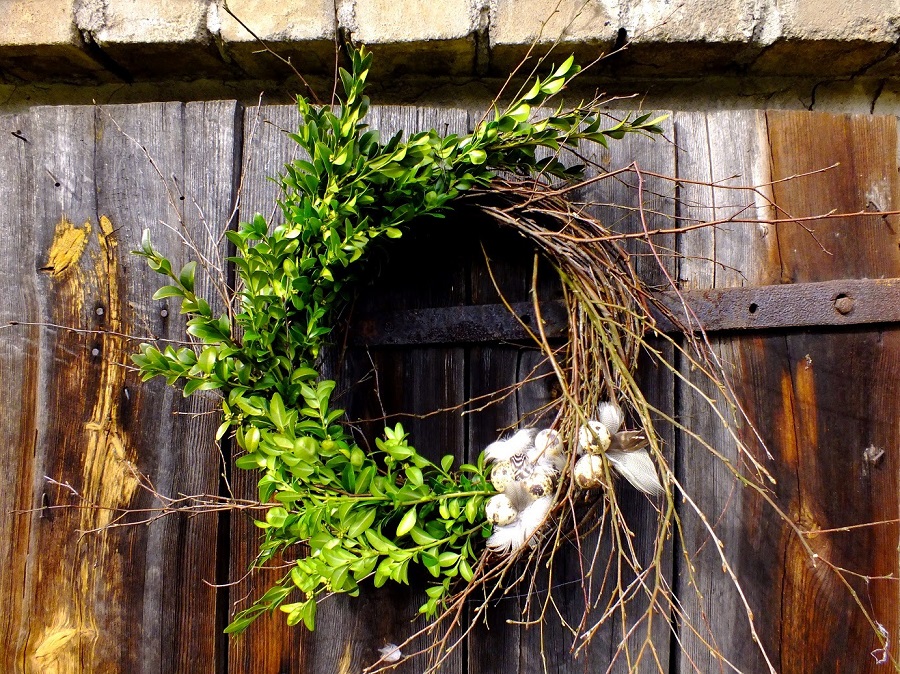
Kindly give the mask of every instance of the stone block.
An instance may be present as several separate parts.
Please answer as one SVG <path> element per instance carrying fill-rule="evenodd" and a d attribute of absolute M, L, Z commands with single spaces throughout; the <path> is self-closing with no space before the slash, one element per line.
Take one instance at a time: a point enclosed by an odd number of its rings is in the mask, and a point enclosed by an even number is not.
<path fill-rule="evenodd" d="M 111 62 L 111 66 L 122 69 L 126 75 L 137 79 L 177 77 L 199 78 L 225 75 L 228 70 L 207 27 L 208 0 L 78 0 L 76 7 L 76 19 L 78 27 L 89 41 L 96 45 Z"/>
<path fill-rule="evenodd" d="M 583 66 L 611 50 L 617 39 L 620 27 L 619 20 L 618 0 L 508 0 L 490 0 L 490 27 L 491 71 L 500 74 L 507 73 L 521 62 L 533 44 L 537 45 L 532 55 L 542 56 L 553 42 L 559 40 L 560 44 L 554 49 L 558 57 L 550 61 L 560 62 L 572 52 Z"/>
<path fill-rule="evenodd" d="M 633 76 L 652 76 L 661 74 L 680 77 L 706 73 L 724 73 L 741 68 L 761 51 L 761 46 L 757 42 L 759 4 L 758 0 L 685 0 L 681 2 L 638 0 L 624 0 L 621 23 L 624 31 L 620 38 L 626 45 L 625 49 L 611 61 L 618 70 L 623 70 Z"/>
<path fill-rule="evenodd" d="M 278 78 L 289 77 L 292 73 L 291 68 L 264 48 L 258 40 L 263 41 L 280 56 L 287 59 L 301 73 L 333 73 L 335 12 L 333 0 L 229 0 L 227 12 L 220 0 L 210 5 L 208 23 L 209 30 L 220 38 L 226 56 L 234 60 L 243 71 L 255 77 Z"/>
<path fill-rule="evenodd" d="M 751 72 L 760 74 L 834 76 L 855 75 L 875 66 L 887 56 L 900 36 L 900 4 L 895 0 L 779 0 L 777 6 L 770 6 L 764 16 L 760 36 L 766 48 L 752 64 Z"/>
<path fill-rule="evenodd" d="M 402 73 L 417 73 L 449 75 L 473 73 L 475 64 L 476 48 L 475 34 L 480 28 L 481 14 L 477 3 L 473 0 L 402 0 L 356 0 L 341 7 L 340 17 L 342 26 L 349 29 L 355 41 L 368 46 L 375 55 L 373 70 L 376 77 Z"/>
<path fill-rule="evenodd" d="M 112 77 L 88 53 L 74 22 L 74 0 L 5 0 L 3 20 L 0 24 L 0 70 L 7 74 L 24 80 L 107 81 Z"/>

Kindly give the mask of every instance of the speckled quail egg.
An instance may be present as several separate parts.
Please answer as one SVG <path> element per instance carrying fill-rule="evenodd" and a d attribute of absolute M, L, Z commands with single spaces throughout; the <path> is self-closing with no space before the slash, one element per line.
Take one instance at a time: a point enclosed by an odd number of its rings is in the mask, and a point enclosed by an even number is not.
<path fill-rule="evenodd" d="M 529 451 L 529 460 L 541 469 L 550 469 L 558 473 L 563 469 L 566 463 L 566 457 L 565 448 L 559 433 L 552 429 L 544 429 L 536 435 L 533 448 Z"/>
<path fill-rule="evenodd" d="M 611 435 L 608 429 L 602 422 L 594 420 L 590 420 L 578 430 L 578 445 L 580 453 L 585 453 L 598 454 L 607 450 L 611 443 Z"/>
<path fill-rule="evenodd" d="M 489 499 L 486 504 L 485 509 L 487 520 L 493 524 L 503 526 L 510 524 L 518 517 L 518 512 L 513 505 L 509 498 L 504 494 L 497 494 Z"/>
<path fill-rule="evenodd" d="M 587 454 L 579 459 L 576 464 L 574 470 L 574 477 L 576 485 L 582 489 L 587 489 L 597 487 L 602 484 L 603 470 L 603 462 L 601 456 L 594 454 Z"/>
<path fill-rule="evenodd" d="M 502 492 L 508 485 L 516 479 L 516 471 L 512 464 L 508 461 L 500 461 L 494 465 L 491 471 L 490 479 L 493 486 L 498 492 Z"/>
<path fill-rule="evenodd" d="M 529 495 L 534 499 L 552 495 L 554 491 L 554 482 L 551 475 L 536 470 L 532 475 L 525 479 L 523 483 Z"/>

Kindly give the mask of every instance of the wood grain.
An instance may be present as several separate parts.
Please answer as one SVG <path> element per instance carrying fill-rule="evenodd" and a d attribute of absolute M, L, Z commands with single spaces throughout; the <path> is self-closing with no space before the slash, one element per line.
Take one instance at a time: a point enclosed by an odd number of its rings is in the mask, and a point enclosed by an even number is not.
<path fill-rule="evenodd" d="M 777 493 L 787 502 L 787 509 L 805 528 L 816 530 L 870 522 L 892 523 L 845 533 L 819 535 L 809 541 L 814 552 L 838 567 L 873 576 L 898 575 L 897 538 L 898 457 L 900 398 L 896 395 L 900 365 L 900 329 L 788 334 L 783 341 L 781 404 L 793 411 L 793 426 L 775 427 L 775 445 L 782 451 Z M 779 183 L 773 188 L 776 202 L 787 214 L 815 213 L 823 199 L 839 212 L 880 209 L 895 210 L 900 206 L 900 186 L 896 166 L 897 128 L 893 117 L 804 115 L 771 112 L 767 114 L 773 177 L 802 174 L 839 161 L 840 166 L 811 178 Z M 824 565 L 813 566 L 793 539 L 784 548 L 780 658 L 783 672 L 815 672 L 834 665 L 836 671 L 875 672 L 880 668 L 868 653 L 880 645 L 859 611 L 820 611 L 822 606 L 848 605 L 848 591 Z M 786 281 L 818 281 L 850 277 L 896 276 L 900 271 L 900 238 L 896 218 L 874 217 L 818 222 L 812 235 L 789 222 L 776 227 L 782 278 Z M 897 643 L 900 593 L 894 583 L 847 578 L 877 621 L 885 626 L 893 643 Z M 882 461 L 874 465 L 865 459 L 865 449 L 872 446 L 886 450 Z M 762 398 L 765 390 L 750 379 L 755 395 Z M 813 191 L 803 180 L 815 180 Z"/>
<path fill-rule="evenodd" d="M 206 190 L 210 177 L 229 185 L 233 174 L 233 129 L 235 104 L 209 105 L 203 113 L 208 174 L 194 184 L 184 177 L 185 107 L 177 103 L 119 108 L 38 108 L 16 120 L 29 140 L 19 149 L 12 188 L 24 195 L 17 204 L 24 228 L 5 216 L 0 224 L 5 232 L 31 230 L 25 239 L 3 235 L 4 260 L 18 260 L 16 285 L 25 302 L 4 306 L 4 319 L 41 323 L 33 327 L 7 328 L 6 343 L 25 356 L 21 382 L 22 416 L 16 423 L 34 429 L 3 448 L 13 456 L 33 457 L 19 469 L 30 481 L 15 507 L 37 509 L 33 514 L 17 516 L 17 546 L 27 546 L 24 569 L 14 590 L 21 598 L 18 632 L 2 646 L 9 671 L 176 671 L 194 662 L 193 671 L 215 671 L 215 594 L 203 581 L 214 581 L 216 518 L 167 517 L 150 525 L 108 529 L 124 508 L 151 508 L 160 504 L 140 483 L 142 474 L 162 495 L 217 493 L 217 455 L 212 441 L 215 401 L 208 398 L 181 403 L 174 392 L 153 384 L 145 386 L 125 366 L 137 342 L 119 335 L 180 338 L 185 324 L 175 315 L 163 320 L 149 297 L 162 280 L 127 253 L 138 246 L 142 229 L 149 226 L 160 249 L 184 261 L 176 235 L 158 223 L 164 218 L 177 225 L 180 208 L 177 198 L 172 209 L 146 154 L 158 158 L 163 174 L 174 176 L 189 194 Z M 204 414 L 192 424 L 179 425 L 172 411 Z M 70 485 L 81 497 L 48 482 L 46 476 Z M 198 221 L 186 222 L 187 231 L 200 232 Z M 4 416 L 4 436 L 15 429 Z M 216 205 L 210 205 L 206 215 L 217 216 Z M 99 506 L 55 509 L 65 505 Z"/>
<path fill-rule="evenodd" d="M 765 199 L 736 187 L 770 182 L 764 114 L 750 111 L 679 113 L 675 115 L 675 140 L 678 147 L 679 178 L 684 178 L 677 210 L 685 227 L 742 214 L 764 218 L 769 212 Z M 683 503 L 679 511 L 683 529 L 682 545 L 676 558 L 676 593 L 684 606 L 685 618 L 677 622 L 682 648 L 679 659 L 683 671 L 713 672 L 721 665 L 710 653 L 710 646 L 741 666 L 743 671 L 764 672 L 766 667 L 748 629 L 746 614 L 737 592 L 721 569 L 719 553 L 705 526 L 689 503 Z M 680 287 L 687 289 L 766 284 L 780 281 L 780 273 L 771 269 L 769 254 L 774 237 L 771 227 L 751 225 L 724 225 L 687 231 L 678 238 Z M 708 518 L 739 578 L 757 578 L 760 585 L 775 581 L 767 576 L 773 565 L 746 557 L 748 524 L 741 514 L 744 498 L 749 498 L 727 466 L 689 433 L 681 433 L 677 475 L 696 506 Z M 718 399 L 722 394 L 684 360 L 680 368 L 692 386 L 679 386 L 678 416 L 690 432 L 706 440 L 719 455 L 738 467 L 743 464 L 734 441 L 702 397 Z M 730 371 L 746 345 L 737 339 L 711 339 L 711 350 Z M 761 605 L 751 590 L 751 607 L 761 623 L 772 623 L 774 606 Z M 719 411 L 729 420 L 730 414 L 724 400 L 720 400 Z M 762 539 L 750 544 L 763 547 Z"/>
<path fill-rule="evenodd" d="M 271 222 L 280 212 L 277 208 L 278 185 L 267 178 L 277 175 L 285 163 L 296 157 L 296 144 L 285 135 L 297 125 L 297 111 L 293 106 L 249 107 L 244 114 L 242 149 L 242 171 L 240 183 L 240 220 L 251 220 L 256 213 L 261 213 Z M 240 673 L 307 672 L 306 655 L 310 635 L 306 630 L 286 627 L 283 614 L 262 616 L 245 634 L 228 639 L 227 671 Z M 254 526 L 252 513 L 240 512 L 231 517 L 228 561 L 230 586 L 229 620 L 232 612 L 244 608 L 283 575 L 281 569 L 248 574 L 249 569 L 258 552 L 259 530 Z M 258 499 L 257 473 L 234 468 L 231 483 L 236 497 Z"/>
<path fill-rule="evenodd" d="M 778 505 L 805 530 L 896 519 L 897 469 L 890 449 L 878 465 L 865 462 L 863 452 L 870 445 L 886 449 L 897 446 L 897 330 L 846 330 L 827 332 L 820 330 L 714 341 L 715 351 L 734 373 L 735 387 L 773 457 L 757 454 L 778 481 L 772 491 Z M 682 468 L 685 483 L 716 528 L 756 618 L 756 628 L 774 666 L 779 672 L 866 672 L 879 670 L 869 653 L 880 644 L 836 575 L 822 560 L 814 566 L 795 535 L 769 506 L 748 489 L 741 490 L 720 464 L 694 443 L 687 442 Z M 705 125 L 689 118 L 678 128 L 677 141 L 686 154 L 705 155 L 716 173 L 697 176 L 715 181 L 736 173 L 759 183 L 815 171 L 839 162 L 840 166 L 812 176 L 775 183 L 770 193 L 779 217 L 862 210 L 877 202 L 882 209 L 897 208 L 896 132 L 894 119 L 768 112 L 730 114 L 727 126 L 709 114 Z M 688 259 L 682 265 L 682 278 L 717 286 L 896 275 L 900 262 L 895 224 L 888 218 L 817 222 L 812 234 L 796 224 L 715 230 L 714 260 L 722 267 Z M 742 671 L 766 671 L 765 661 L 751 639 L 744 608 L 726 576 L 714 571 L 716 554 L 702 524 L 685 515 L 686 540 L 696 573 L 692 579 L 687 562 L 681 568 L 677 585 L 689 614 L 709 617 L 696 636 L 682 625 L 682 671 L 710 671 L 715 667 L 699 637 L 710 640 Z M 814 552 L 831 563 L 864 575 L 897 574 L 896 525 L 890 524 L 839 533 L 820 534 L 807 541 Z M 847 577 L 864 604 L 896 640 L 897 589 L 890 584 Z M 746 473 L 750 471 L 698 399 L 687 390 L 681 397 L 683 418 Z M 741 434 L 748 443 L 752 437 L 745 423 Z M 713 217 L 728 217 L 724 208 Z"/>
<path fill-rule="evenodd" d="M 676 147 L 671 143 L 672 120 L 663 121 L 664 136 L 656 139 L 630 135 L 619 141 L 611 141 L 609 149 L 592 148 L 588 154 L 603 170 L 612 171 L 631 165 L 632 171 L 596 182 L 584 195 L 584 201 L 593 205 L 593 212 L 615 232 L 638 233 L 660 229 L 671 229 L 675 212 L 676 183 L 670 178 L 676 174 Z M 662 603 L 644 617 L 651 603 L 645 593 L 639 593 L 629 606 L 626 625 L 618 613 L 593 638 L 598 644 L 606 644 L 606 653 L 597 652 L 588 658 L 589 662 L 612 667 L 611 671 L 658 672 L 658 663 L 669 662 L 669 609 Z M 649 405 L 658 412 L 653 415 L 665 458 L 672 465 L 675 459 L 675 435 L 671 426 L 661 416 L 673 417 L 675 410 L 675 378 L 671 371 L 644 355 L 638 363 L 637 380 Z M 656 553 L 655 546 L 660 524 L 659 505 L 621 481 L 618 494 L 628 527 L 634 532 L 633 544 L 641 567 L 646 568 Z M 675 238 L 671 233 L 630 241 L 623 246 L 632 256 L 632 263 L 641 280 L 653 286 L 666 287 L 669 278 L 676 279 L 677 267 L 674 257 Z M 672 571 L 672 549 L 667 545 L 660 554 L 661 581 L 669 584 Z M 666 361 L 674 363 L 674 348 L 660 339 L 652 344 Z M 647 638 L 653 639 L 655 655 L 644 649 L 639 664 L 633 660 Z M 613 551 L 607 539 L 604 552 L 596 566 L 600 570 Z M 634 578 L 632 569 L 624 568 L 621 583 L 625 586 Z M 631 635 L 626 641 L 631 661 L 620 647 L 625 633 L 632 630 Z"/>
<path fill-rule="evenodd" d="M 28 635 L 30 601 L 25 596 L 24 587 L 32 527 L 36 524 L 34 517 L 15 512 L 32 507 L 36 469 L 40 470 L 35 458 L 38 424 L 40 362 L 38 352 L 41 330 L 34 325 L 17 328 L 5 327 L 0 335 L 0 393 L 6 407 L 0 418 L 0 439 L 4 470 L 0 472 L 0 604 L 5 608 L 0 614 L 0 669 L 9 672 L 22 671 L 21 647 Z M 41 318 L 43 302 L 36 288 L 38 279 L 32 262 L 37 228 L 32 225 L 32 196 L 36 191 L 32 143 L 9 133 L 2 133 L 0 139 L 0 279 L 6 291 L 0 298 L 0 324 L 7 325 L 9 321 L 35 322 Z M 33 136 L 30 115 L 22 114 L 0 116 L 0 128 Z"/>
<path fill-rule="evenodd" d="M 546 360 L 535 346 L 526 343 L 478 345 L 469 348 L 468 396 L 470 401 L 468 414 L 469 460 L 474 461 L 487 445 L 519 428 L 529 426 L 548 426 L 554 419 L 559 388 Z M 534 618 L 547 594 L 536 596 L 529 610 L 526 599 L 529 584 L 527 580 L 506 593 L 499 594 L 489 603 L 481 624 L 472 632 L 468 641 L 468 672 L 475 673 L 502 671 L 532 672 L 540 663 L 542 651 L 564 662 L 568 660 L 569 645 L 558 638 L 559 624 L 555 615 L 551 617 L 545 629 L 534 626 L 528 629 L 520 623 Z M 469 248 L 472 305 L 498 303 L 502 297 L 510 303 L 532 301 L 531 293 L 535 247 L 516 233 L 504 230 L 480 214 L 460 215 L 470 226 L 457 225 L 471 241 Z M 549 265 L 539 265 L 538 301 L 551 301 L 561 296 L 561 285 Z M 475 597 L 471 608 L 473 620 L 481 602 Z M 538 585 L 543 591 L 548 578 Z"/>
<path fill-rule="evenodd" d="M 415 346 L 403 348 L 360 348 L 348 350 L 343 361 L 342 386 L 348 393 L 344 401 L 352 419 L 362 422 L 364 440 L 371 445 L 387 424 L 402 423 L 417 451 L 437 462 L 443 454 L 455 454 L 460 461 L 465 453 L 465 422 L 461 413 L 465 399 L 466 354 L 460 346 Z M 468 292 L 466 259 L 461 239 L 446 231 L 446 221 L 426 217 L 411 223 L 407 234 L 399 240 L 380 242 L 369 261 L 366 286 L 357 301 L 358 311 L 369 313 L 392 307 L 402 309 L 449 306 L 466 303 Z M 377 649 L 389 643 L 401 644 L 428 623 L 417 611 L 427 598 L 424 592 L 431 578 L 420 569 L 410 575 L 410 588 L 390 583 L 382 589 L 365 588 L 363 604 L 347 597 L 328 612 L 331 637 L 316 634 L 317 649 L 321 649 L 316 671 L 329 671 L 325 646 L 330 642 L 345 648 L 345 634 L 354 634 L 348 665 L 354 672 L 378 659 Z M 419 109 L 406 106 L 384 106 L 373 109 L 369 123 L 386 140 L 402 129 L 406 134 L 437 127 L 447 133 L 465 133 L 465 114 L 456 110 Z M 423 672 L 431 658 L 420 654 L 399 666 L 395 671 L 408 673 Z M 461 651 L 457 650 L 443 663 L 442 672 L 464 672 Z M 408 653 L 425 649 L 437 640 L 431 635 L 415 639 L 403 648 Z"/>

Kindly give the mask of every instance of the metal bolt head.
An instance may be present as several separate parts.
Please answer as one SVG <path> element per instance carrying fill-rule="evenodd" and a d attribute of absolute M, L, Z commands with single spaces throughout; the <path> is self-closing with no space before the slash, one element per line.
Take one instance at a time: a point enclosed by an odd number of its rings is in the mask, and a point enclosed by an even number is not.
<path fill-rule="evenodd" d="M 834 307 L 837 312 L 843 315 L 847 315 L 853 310 L 855 303 L 854 299 L 845 295 L 839 295 L 834 301 Z"/>

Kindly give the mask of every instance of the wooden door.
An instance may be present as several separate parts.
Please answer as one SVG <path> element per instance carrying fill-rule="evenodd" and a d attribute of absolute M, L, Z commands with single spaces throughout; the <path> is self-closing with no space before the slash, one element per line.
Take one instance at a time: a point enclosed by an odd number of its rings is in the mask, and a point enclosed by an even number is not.
<path fill-rule="evenodd" d="M 295 151 L 282 131 L 297 124 L 292 106 L 243 110 L 234 102 L 42 109 L 0 117 L 0 275 L 8 292 L 0 299 L 0 376 L 5 408 L 0 420 L 4 469 L 0 480 L 0 670 L 79 672 L 356 672 L 375 659 L 377 648 L 414 632 L 418 594 L 395 586 L 323 605 L 315 634 L 284 626 L 282 616 L 264 617 L 238 639 L 220 636 L 230 610 L 265 588 L 268 572 L 244 576 L 257 547 L 251 509 L 200 515 L 172 514 L 138 526 L 109 526 L 155 517 L 171 498 L 193 493 L 254 498 L 256 477 L 229 467 L 230 446 L 215 447 L 215 398 L 201 395 L 186 400 L 157 382 L 141 384 L 126 362 L 136 343 L 122 335 L 179 339 L 184 330 L 175 306 L 148 300 L 159 281 L 128 253 L 148 226 L 158 246 L 176 258 L 184 254 L 178 232 L 192 237 L 212 259 L 224 252 L 216 233 L 229 222 L 241 186 L 240 215 L 274 214 L 275 185 L 267 181 Z M 666 553 L 672 586 L 691 625 L 676 611 L 651 625 L 657 657 L 644 659 L 638 671 L 728 671 L 708 655 L 710 644 L 742 672 L 767 671 L 747 624 L 747 610 L 777 672 L 884 671 L 869 653 L 880 646 L 857 604 L 898 643 L 898 597 L 898 561 L 898 328 L 854 323 L 866 294 L 839 319 L 850 324 L 811 328 L 799 318 L 759 331 L 713 333 L 711 340 L 773 458 L 759 457 L 777 479 L 770 497 L 798 526 L 796 531 L 691 439 L 697 432 L 738 463 L 731 440 L 680 377 L 646 359 L 638 373 L 652 404 L 687 427 L 682 433 L 660 426 L 676 476 L 709 519 L 699 519 L 681 502 L 684 534 L 674 536 Z M 575 194 L 621 232 L 722 219 L 720 227 L 658 236 L 663 265 L 637 240 L 629 244 L 643 278 L 662 287 L 668 274 L 688 290 L 900 277 L 897 216 L 789 222 L 790 218 L 828 211 L 898 210 L 896 125 L 893 118 L 812 115 L 807 113 L 716 112 L 673 114 L 667 141 L 632 138 L 592 156 L 607 169 L 636 162 L 639 169 Z M 464 210 L 445 220 L 419 222 L 416 233 L 373 261 L 384 272 L 363 291 L 346 345 L 336 345 L 330 368 L 363 435 L 388 416 L 411 429 L 414 444 L 432 457 L 449 451 L 470 459 L 497 435 L 558 397 L 539 352 L 515 339 L 485 341 L 468 333 L 416 343 L 364 343 L 364 319 L 384 312 L 497 304 L 488 268 L 508 301 L 530 301 L 532 250 L 494 225 Z M 631 626 L 611 619 L 577 660 L 569 652 L 579 641 L 553 616 L 542 629 L 521 625 L 525 598 L 518 592 L 492 602 L 487 619 L 444 664 L 446 672 L 572 672 L 628 669 L 614 649 Z M 370 123 L 386 132 L 426 128 L 465 133 L 476 117 L 463 111 L 380 107 Z M 550 582 L 553 605 L 571 622 L 584 606 L 577 553 L 564 553 Z M 638 549 L 650 551 L 657 517 L 646 497 L 621 488 Z M 735 591 L 706 527 L 715 529 L 744 592 Z M 559 296 L 549 269 L 539 272 L 541 300 Z M 659 344 L 686 380 L 700 381 L 674 350 Z M 753 302 L 746 322 L 768 325 L 766 303 Z M 757 193 L 730 189 L 739 183 L 764 185 Z M 422 658 L 405 664 L 402 671 L 423 671 Z"/>

